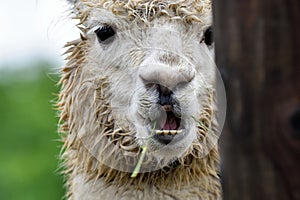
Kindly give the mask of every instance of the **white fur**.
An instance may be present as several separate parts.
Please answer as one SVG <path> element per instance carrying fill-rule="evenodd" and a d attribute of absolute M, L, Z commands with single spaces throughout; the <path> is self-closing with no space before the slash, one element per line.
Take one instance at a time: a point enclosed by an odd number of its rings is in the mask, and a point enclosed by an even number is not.
<path fill-rule="evenodd" d="M 214 46 L 208 46 L 202 41 L 204 32 L 213 22 L 210 14 L 202 18 L 202 22 L 193 21 L 188 24 L 181 19 L 175 17 L 161 16 L 146 23 L 138 21 L 132 21 L 125 17 L 116 15 L 104 8 L 96 8 L 89 12 L 88 18 L 81 23 L 86 30 L 83 36 L 85 40 L 84 51 L 85 58 L 80 70 L 79 80 L 75 84 L 70 109 L 74 118 L 69 124 L 73 125 L 71 132 L 75 132 L 77 135 L 68 135 L 68 141 L 78 136 L 91 154 L 100 152 L 97 143 L 103 132 L 100 127 L 99 123 L 96 118 L 96 109 L 100 107 L 97 103 L 97 88 L 101 88 L 98 84 L 105 84 L 106 100 L 111 110 L 110 119 L 105 122 L 113 121 L 115 129 L 119 128 L 133 134 L 139 147 L 145 146 L 149 137 L 149 145 L 147 154 L 153 156 L 164 167 L 177 158 L 183 158 L 193 146 L 195 142 L 199 142 L 198 123 L 197 119 L 203 114 L 205 106 L 214 107 L 208 101 L 208 96 L 214 92 L 215 81 Z M 139 190 L 133 185 L 125 185 L 120 187 L 113 184 L 107 184 L 104 179 L 89 179 L 82 171 L 76 171 L 76 161 L 69 158 L 70 165 L 73 167 L 71 185 L 72 198 L 76 200 L 117 199 L 197 199 L 205 188 L 205 184 L 211 185 L 218 184 L 216 169 L 211 169 L 216 163 L 208 164 L 207 170 L 210 174 L 203 175 L 207 180 L 210 175 L 214 176 L 211 182 L 205 180 L 201 183 L 192 183 L 188 186 L 180 186 L 184 193 L 174 188 L 170 190 L 141 183 Z M 158 83 L 171 89 L 177 99 L 181 116 L 181 126 L 184 136 L 181 140 L 166 145 L 162 144 L 151 137 L 154 122 L 158 117 L 163 115 L 160 107 L 157 103 L 158 96 L 157 91 L 148 89 L 143 81 L 144 76 L 154 78 Z M 94 30 L 107 25 L 112 26 L 116 33 L 109 43 L 99 43 Z M 79 3 L 76 12 L 88 8 L 87 4 Z M 76 151 L 69 150 L 67 154 L 76 155 L 78 160 L 80 149 Z M 215 195 L 204 191 L 206 200 Z M 181 80 L 185 83 L 181 88 L 177 85 Z M 215 186 L 211 186 L 217 188 L 216 196 L 219 197 L 220 189 Z M 152 165 L 146 171 L 157 170 Z M 79 2 L 69 0 L 75 5 Z M 197 145 L 205 149 L 204 144 Z M 93 166 L 98 166 L 94 160 Z M 214 159 L 219 159 L 214 154 Z M 106 142 L 112 142 L 108 138 Z M 206 148 L 206 155 L 209 153 Z M 108 154 L 106 159 L 110 159 Z"/>

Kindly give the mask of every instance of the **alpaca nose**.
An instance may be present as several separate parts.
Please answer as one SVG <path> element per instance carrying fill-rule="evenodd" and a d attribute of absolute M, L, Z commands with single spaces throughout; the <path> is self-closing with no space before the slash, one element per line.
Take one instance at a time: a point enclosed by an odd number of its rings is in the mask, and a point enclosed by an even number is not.
<path fill-rule="evenodd" d="M 195 75 L 194 71 L 187 71 L 169 67 L 159 66 L 153 67 L 151 66 L 140 70 L 140 77 L 143 81 L 146 86 L 151 86 L 152 84 L 156 84 L 162 86 L 160 87 L 162 91 L 162 92 L 166 94 L 171 92 L 172 90 L 178 86 L 183 86 L 187 84 L 192 81 L 195 76 Z"/>

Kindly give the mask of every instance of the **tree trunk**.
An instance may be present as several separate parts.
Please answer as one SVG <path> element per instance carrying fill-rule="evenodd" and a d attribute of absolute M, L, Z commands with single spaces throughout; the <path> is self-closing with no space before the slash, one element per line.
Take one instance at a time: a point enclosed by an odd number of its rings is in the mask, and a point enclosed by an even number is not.
<path fill-rule="evenodd" d="M 228 111 L 226 125 L 221 138 L 223 187 L 225 200 L 265 199 L 280 200 L 300 199 L 300 62 L 296 60 L 300 57 L 300 7 L 300 0 L 268 0 L 264 1 L 256 0 L 248 1 L 230 0 L 226 1 L 214 0 L 214 8 L 217 64 L 222 74 L 226 86 Z"/>

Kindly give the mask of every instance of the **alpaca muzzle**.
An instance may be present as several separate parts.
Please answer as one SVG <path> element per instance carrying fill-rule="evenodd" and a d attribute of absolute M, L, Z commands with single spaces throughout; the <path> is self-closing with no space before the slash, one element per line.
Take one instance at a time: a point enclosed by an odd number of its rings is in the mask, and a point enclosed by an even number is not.
<path fill-rule="evenodd" d="M 156 90 L 158 94 L 158 99 L 157 104 L 161 105 L 160 114 L 156 121 L 157 127 L 155 131 L 155 135 L 152 137 L 156 140 L 161 143 L 166 145 L 170 143 L 173 139 L 182 133 L 183 131 L 184 130 L 180 129 L 181 122 L 180 107 L 178 104 L 173 92 L 168 88 L 164 86 L 157 84 L 152 84 L 152 89 Z M 173 108 L 177 108 L 176 110 Z"/>

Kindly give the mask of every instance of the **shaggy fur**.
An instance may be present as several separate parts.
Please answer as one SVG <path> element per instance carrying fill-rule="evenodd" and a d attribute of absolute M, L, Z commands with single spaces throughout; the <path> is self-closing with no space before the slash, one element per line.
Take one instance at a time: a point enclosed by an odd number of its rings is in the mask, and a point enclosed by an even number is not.
<path fill-rule="evenodd" d="M 59 96 L 60 124 L 64 145 L 62 157 L 64 161 L 64 173 L 67 177 L 68 199 L 73 200 L 118 199 L 192 199 L 210 200 L 221 199 L 221 189 L 219 175 L 219 156 L 216 142 L 218 137 L 218 125 L 215 118 L 216 109 L 214 103 L 215 72 L 213 67 L 213 47 L 208 48 L 200 42 L 205 29 L 211 25 L 211 3 L 207 0 L 168 0 L 164 1 L 148 0 L 129 0 L 125 1 L 117 0 L 83 0 L 79 1 L 70 1 L 74 6 L 74 13 L 80 21 L 78 26 L 82 33 L 80 39 L 67 44 L 68 63 L 62 70 L 61 84 L 62 88 Z M 140 174 L 135 178 L 130 178 L 131 173 L 136 165 L 142 147 L 150 136 L 151 124 L 159 109 L 155 107 L 157 98 L 155 91 L 147 91 L 139 77 L 143 73 L 149 73 L 149 69 L 173 71 L 185 75 L 195 74 L 195 78 L 182 90 L 174 92 L 178 100 L 181 110 L 181 115 L 186 124 L 186 137 L 180 142 L 164 146 L 150 139 L 149 151 L 142 165 Z M 116 30 L 117 35 L 111 44 L 99 44 L 94 31 L 98 28 L 108 24 Z M 157 68 L 153 65 L 160 65 L 164 67 Z M 161 79 L 168 81 L 168 76 Z"/>

